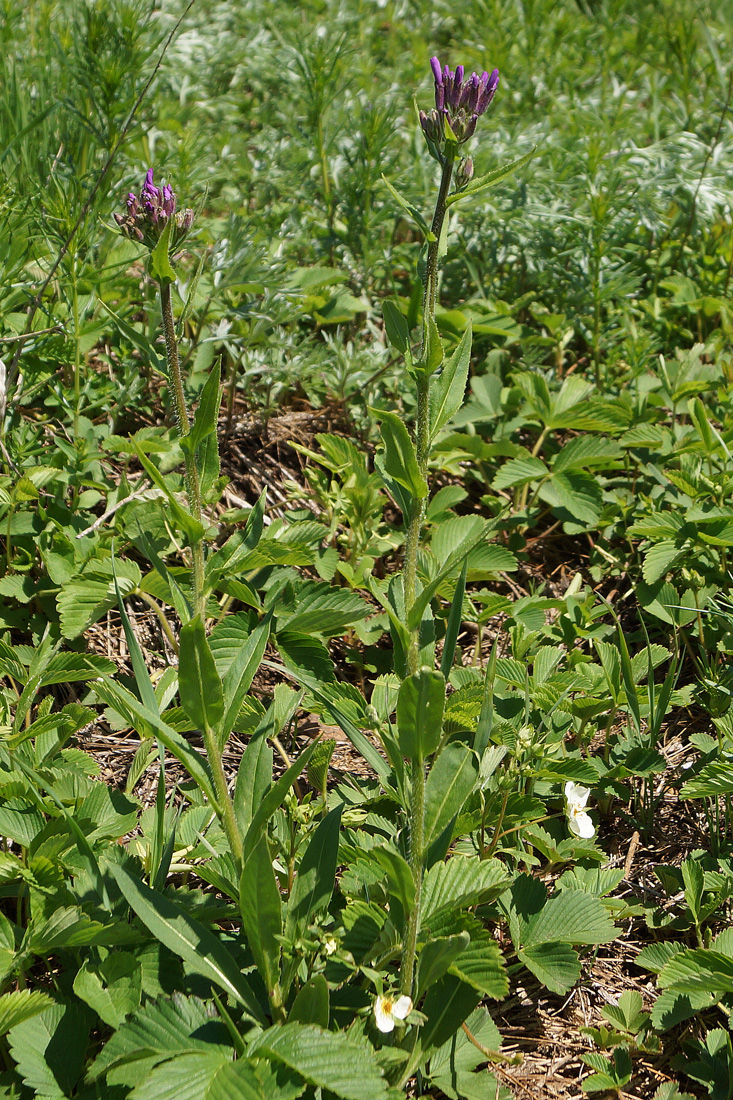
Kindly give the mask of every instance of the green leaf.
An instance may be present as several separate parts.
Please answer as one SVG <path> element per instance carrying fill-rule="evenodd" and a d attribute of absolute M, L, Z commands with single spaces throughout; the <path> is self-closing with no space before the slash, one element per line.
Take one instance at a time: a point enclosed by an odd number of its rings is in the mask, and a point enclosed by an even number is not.
<path fill-rule="evenodd" d="M 459 813 L 475 788 L 478 777 L 478 763 L 475 753 L 464 744 L 455 742 L 446 746 L 434 761 L 427 778 L 425 793 L 425 845 L 429 846 Z"/>
<path fill-rule="evenodd" d="M 313 916 L 326 908 L 332 896 L 338 860 L 339 828 L 343 806 L 339 805 L 324 817 L 315 830 L 296 872 L 294 883 L 288 902 L 286 925 L 286 935 L 291 939 L 297 928 L 304 928 Z"/>
<path fill-rule="evenodd" d="M 495 530 L 496 526 L 494 520 L 482 525 L 476 524 L 471 525 L 471 531 L 447 557 L 437 572 L 425 586 L 417 597 L 408 615 L 407 625 L 409 629 L 414 629 L 420 625 L 425 611 L 428 605 L 445 579 L 461 566 L 465 558 L 491 533 Z"/>
<path fill-rule="evenodd" d="M 549 942 L 595 945 L 609 942 L 616 938 L 616 930 L 606 908 L 601 900 L 580 891 L 560 891 L 551 897 L 528 923 L 524 931 L 523 946 Z"/>
<path fill-rule="evenodd" d="M 387 474 L 410 493 L 414 498 L 422 499 L 428 495 L 428 484 L 419 469 L 415 448 L 404 423 L 396 414 L 383 410 L 374 409 L 370 407 L 369 411 L 379 423 L 381 436 L 385 446 L 384 465 Z"/>
<path fill-rule="evenodd" d="M 146 1079 L 130 1093 L 130 1100 L 282 1100 L 299 1096 L 304 1087 L 288 1085 L 285 1090 L 280 1090 L 274 1077 L 265 1066 L 263 1074 L 258 1067 L 242 1059 L 233 1062 L 228 1053 L 202 1052 L 182 1053 L 154 1068 Z"/>
<path fill-rule="evenodd" d="M 453 1100 L 459 1097 L 463 1100 L 512 1100 L 511 1094 L 497 1083 L 493 1077 L 484 1071 L 473 1073 L 486 1059 L 481 1050 L 470 1041 L 464 1030 L 460 1029 L 431 1056 L 429 1069 L 431 1083 Z M 466 1020 L 466 1026 L 472 1035 L 484 1048 L 498 1053 L 501 1046 L 501 1037 L 487 1009 L 479 1006 Z"/>
<path fill-rule="evenodd" d="M 98 295 L 96 300 L 115 322 L 120 331 L 141 354 L 146 362 L 160 375 L 167 377 L 166 361 L 159 354 L 153 343 L 147 337 L 144 332 L 140 332 L 112 310 L 102 297 Z M 143 326 L 147 327 L 145 322 Z"/>
<path fill-rule="evenodd" d="M 382 174 L 382 180 L 392 195 L 399 204 L 410 216 L 421 230 L 424 237 L 427 242 L 434 241 L 435 237 L 424 218 L 417 208 L 401 195 L 389 181 Z"/>
<path fill-rule="evenodd" d="M 489 931 L 483 928 L 477 920 L 471 919 L 469 924 L 470 942 L 466 948 L 450 967 L 450 972 L 479 991 L 483 995 L 500 1000 L 508 994 L 509 984 L 500 947 Z"/>
<path fill-rule="evenodd" d="M 23 989 L 13 991 L 3 994 L 0 998 L 0 1035 L 4 1035 L 13 1028 L 27 1020 L 29 1020 L 51 1006 L 53 1002 L 49 995 L 40 991 Z"/>
<path fill-rule="evenodd" d="M 402 911 L 403 922 L 406 923 L 409 914 L 414 906 L 416 886 L 412 870 L 406 860 L 395 850 L 386 844 L 373 849 L 373 859 L 386 871 L 388 879 L 388 890 L 391 896 L 397 900 Z"/>
<path fill-rule="evenodd" d="M 271 995 L 279 981 L 280 945 L 277 938 L 282 932 L 282 906 L 279 888 L 275 876 L 266 836 L 263 835 L 246 860 L 240 881 L 239 906 L 245 935 L 268 994 Z"/>
<path fill-rule="evenodd" d="M 272 784 L 273 751 L 268 742 L 268 737 L 275 736 L 280 732 L 276 725 L 274 704 L 272 704 L 249 740 L 241 759 L 237 775 L 234 797 L 234 807 L 239 829 L 243 837 L 247 833 L 256 807 L 260 805 Z"/>
<path fill-rule="evenodd" d="M 642 567 L 642 573 L 646 583 L 652 585 L 666 575 L 685 555 L 685 551 L 675 542 L 668 540 L 661 540 L 646 551 Z"/>
<path fill-rule="evenodd" d="M 176 278 L 175 273 L 170 263 L 169 253 L 174 217 L 169 217 L 166 222 L 162 233 L 155 247 L 150 254 L 152 275 L 158 282 L 165 285 L 174 282 Z"/>
<path fill-rule="evenodd" d="M 164 476 L 148 457 L 143 448 L 137 440 L 133 439 L 137 456 L 140 462 L 154 483 L 165 495 L 173 518 L 179 530 L 185 534 L 191 544 L 195 544 L 203 538 L 205 531 L 203 524 L 196 520 L 187 509 L 179 501 L 176 496 L 171 490 Z"/>
<path fill-rule="evenodd" d="M 323 685 L 306 669 L 300 668 L 290 670 L 293 679 L 307 689 L 324 708 L 333 720 L 343 731 L 357 750 L 381 779 L 386 779 L 390 770 L 387 763 L 377 750 L 356 725 L 328 695 L 323 689 Z"/>
<path fill-rule="evenodd" d="M 93 561 L 79 574 L 63 585 L 56 600 L 60 617 L 63 636 L 68 639 L 75 638 L 112 608 L 117 602 L 110 562 Z M 141 582 L 141 572 L 136 563 L 119 559 L 116 564 L 118 583 L 123 595 L 129 595 Z"/>
<path fill-rule="evenodd" d="M 87 958 L 74 978 L 73 988 L 76 995 L 93 1009 L 103 1022 L 114 1029 L 120 1028 L 127 1016 L 139 1009 L 142 988 L 142 969 L 139 961 L 132 955 L 121 952 L 114 952 L 97 965 Z"/>
<path fill-rule="evenodd" d="M 303 985 L 299 991 L 288 1014 L 288 1021 L 304 1024 L 315 1024 L 325 1029 L 328 1027 L 330 1012 L 330 1003 L 328 983 L 322 974 L 317 974 Z"/>
<path fill-rule="evenodd" d="M 121 709 L 121 713 L 130 716 L 130 723 L 144 738 L 154 733 L 160 739 L 170 753 L 182 764 L 204 793 L 213 808 L 219 807 L 207 762 L 189 745 L 187 741 L 157 714 L 145 707 L 119 683 L 110 680 L 96 683 L 94 687 L 95 693 L 109 705 Z"/>
<path fill-rule="evenodd" d="M 444 355 L 443 345 L 435 319 L 432 314 L 428 312 L 425 322 L 425 329 L 426 335 L 425 344 L 421 358 L 415 367 L 430 376 L 439 368 L 443 361 Z"/>
<path fill-rule="evenodd" d="M 441 373 L 431 381 L 429 398 L 430 436 L 434 439 L 440 429 L 454 417 L 463 404 L 470 363 L 472 335 L 470 322 L 457 348 L 445 364 Z"/>
<path fill-rule="evenodd" d="M 566 522 L 596 526 L 600 518 L 603 501 L 601 488 L 595 477 L 583 471 L 571 470 L 567 472 L 553 472 L 551 478 L 542 485 L 539 491 L 539 498 L 552 507 L 556 515 Z"/>
<path fill-rule="evenodd" d="M 54 1004 L 12 1028 L 8 1034 L 10 1051 L 17 1065 L 17 1070 L 25 1085 L 33 1091 L 33 1095 L 44 1100 L 61 1100 L 70 1095 L 81 1074 L 89 1040 L 89 1018 L 79 1004 Z"/>
<path fill-rule="evenodd" d="M 465 558 L 463 563 L 460 576 L 454 590 L 450 611 L 447 623 L 441 660 L 441 671 L 446 680 L 452 669 L 458 637 L 463 620 L 463 605 L 466 585 L 468 558 Z"/>
<path fill-rule="evenodd" d="M 434 864 L 427 873 L 423 882 L 421 901 L 422 926 L 433 926 L 447 914 L 453 914 L 458 910 L 486 902 L 497 896 L 507 885 L 507 871 L 498 860 L 490 859 L 481 861 L 460 855 L 453 855 L 447 861 Z"/>
<path fill-rule="evenodd" d="M 243 700 L 261 663 L 270 636 L 271 616 L 268 614 L 259 626 L 255 628 L 243 644 L 239 648 L 222 681 L 223 706 L 225 710 L 219 724 L 218 731 L 220 748 L 223 748 L 227 738 L 236 724 Z"/>
<path fill-rule="evenodd" d="M 382 304 L 382 310 L 386 333 L 389 341 L 401 354 L 406 355 L 410 350 L 410 331 L 406 319 L 397 306 L 392 300 L 387 299 Z"/>
<path fill-rule="evenodd" d="M 549 989 L 556 994 L 563 994 L 569 991 L 580 978 L 580 966 L 577 955 L 567 943 L 544 942 L 537 944 L 532 944 L 517 951 L 518 959 Z"/>
<path fill-rule="evenodd" d="M 297 592 L 296 607 L 291 611 L 277 609 L 278 629 L 285 628 L 289 631 L 304 634 L 319 634 L 327 636 L 335 636 L 343 633 L 352 626 L 368 617 L 372 612 L 372 608 L 354 592 L 322 582 L 310 581 Z"/>
<path fill-rule="evenodd" d="M 147 1004 L 121 1026 L 104 1046 L 87 1072 L 87 1079 L 94 1083 L 111 1068 L 145 1059 L 153 1061 L 181 1056 L 199 1050 L 208 1054 L 215 1052 L 226 1058 L 231 1058 L 231 1047 L 214 1045 L 209 1037 L 199 1037 L 207 1026 L 211 1026 L 212 1016 L 208 1007 L 199 999 L 178 993 L 172 998 L 163 998 Z"/>
<path fill-rule="evenodd" d="M 470 942 L 470 935 L 464 931 L 451 936 L 433 938 L 423 945 L 419 953 L 417 971 L 417 987 L 416 1000 L 418 1000 L 429 987 L 441 978 L 456 959 L 468 946 Z"/>
<path fill-rule="evenodd" d="M 733 958 L 718 951 L 707 949 L 688 949 L 677 954 L 665 965 L 658 977 L 659 988 L 671 988 L 677 993 L 687 993 L 691 994 L 715 992 L 721 994 L 733 992 Z"/>
<path fill-rule="evenodd" d="M 263 1012 L 233 957 L 218 937 L 206 927 L 188 915 L 180 906 L 164 895 L 151 889 L 128 874 L 121 866 L 110 864 L 109 868 L 127 902 L 141 921 L 162 944 L 182 958 L 189 970 L 203 976 L 225 990 L 241 1005 L 252 1020 L 264 1026 L 266 1022 Z"/>
<path fill-rule="evenodd" d="M 582 1083 L 582 1091 L 587 1092 L 603 1091 L 611 1089 L 617 1093 L 631 1080 L 632 1067 L 631 1058 L 627 1049 L 622 1046 L 613 1050 L 612 1061 L 608 1061 L 602 1054 L 594 1053 L 581 1056 L 582 1061 L 598 1071 L 585 1079 Z"/>
<path fill-rule="evenodd" d="M 449 1040 L 476 1007 L 481 995 L 474 987 L 449 973 L 430 987 L 421 1010 L 427 1018 L 420 1032 L 420 1042 L 424 1051 L 441 1046 Z"/>
<path fill-rule="evenodd" d="M 450 195 L 446 201 L 446 205 L 449 206 L 461 200 L 472 196 L 485 190 L 526 164 L 533 158 L 537 151 L 536 145 L 530 152 L 511 162 L 471 181 L 463 191 Z"/>
<path fill-rule="evenodd" d="M 550 472 L 544 462 L 537 457 L 531 456 L 512 458 L 502 465 L 492 481 L 492 488 L 497 491 L 509 488 L 522 486 L 546 477 Z"/>
<path fill-rule="evenodd" d="M 387 1086 L 382 1074 L 382 1070 L 370 1048 L 341 1033 L 325 1031 L 319 1027 L 292 1022 L 280 1027 L 271 1028 L 255 1040 L 248 1050 L 249 1055 L 266 1053 L 296 1072 L 310 1084 L 334 1094 L 344 1100 L 387 1100 Z"/>
<path fill-rule="evenodd" d="M 179 689 L 182 705 L 188 717 L 201 730 L 216 730 L 224 714 L 224 701 L 222 685 L 206 636 L 202 620 L 198 615 L 180 630 Z"/>
<path fill-rule="evenodd" d="M 246 860 L 259 839 L 262 829 L 283 802 L 292 785 L 307 765 L 315 748 L 316 743 L 314 740 L 271 787 L 262 799 L 253 815 L 244 840 L 244 856 Z"/>
<path fill-rule="evenodd" d="M 681 868 L 685 889 L 685 899 L 691 911 L 695 924 L 700 924 L 700 910 L 704 888 L 704 871 L 699 862 L 693 858 L 688 858 L 682 862 Z"/>
<path fill-rule="evenodd" d="M 425 668 L 403 680 L 399 690 L 396 710 L 399 747 L 403 756 L 410 760 L 423 760 L 437 749 L 442 736 L 442 725 L 445 702 L 445 679 L 442 673 Z"/>
<path fill-rule="evenodd" d="M 220 365 L 218 361 L 207 378 L 200 395 L 199 402 L 190 431 L 186 436 L 181 437 L 181 446 L 190 454 L 194 454 L 204 439 L 216 431 L 221 394 L 220 389 Z"/>

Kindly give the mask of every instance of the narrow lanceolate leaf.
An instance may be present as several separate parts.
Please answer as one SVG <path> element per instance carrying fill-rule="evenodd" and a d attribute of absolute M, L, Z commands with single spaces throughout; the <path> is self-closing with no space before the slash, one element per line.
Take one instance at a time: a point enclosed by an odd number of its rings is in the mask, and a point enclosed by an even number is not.
<path fill-rule="evenodd" d="M 174 220 L 171 216 L 167 220 L 163 231 L 157 244 L 151 253 L 151 269 L 153 276 L 159 283 L 168 284 L 174 282 L 176 277 L 171 265 L 169 255 L 171 235 Z"/>
<path fill-rule="evenodd" d="M 445 701 L 445 679 L 442 674 L 425 668 L 405 679 L 400 687 L 397 703 L 397 723 L 400 751 L 408 760 L 421 760 L 435 751 L 441 741 L 443 716 Z"/>
<path fill-rule="evenodd" d="M 410 331 L 406 319 L 392 300 L 388 299 L 382 303 L 382 309 L 385 328 L 389 343 L 404 355 L 410 350 Z"/>
<path fill-rule="evenodd" d="M 248 1051 L 250 1055 L 264 1053 L 292 1069 L 312 1085 L 346 1100 L 387 1100 L 387 1085 L 382 1075 L 382 1070 L 370 1048 L 354 1041 L 342 1033 L 326 1031 L 317 1026 L 289 1023 L 281 1027 L 273 1027 L 256 1039 Z"/>
<path fill-rule="evenodd" d="M 465 745 L 460 743 L 454 743 L 446 746 L 438 756 L 431 769 L 427 780 L 425 796 L 425 844 L 430 845 L 459 813 L 473 791 L 478 779 L 478 764 L 476 754 Z"/>
<path fill-rule="evenodd" d="M 181 957 L 190 971 L 202 975 L 226 991 L 243 1007 L 250 1018 L 264 1026 L 266 1021 L 260 1006 L 233 957 L 221 941 L 213 932 L 190 916 L 177 904 L 162 894 L 149 888 L 128 874 L 122 867 L 111 864 L 109 868 L 126 900 L 139 919 L 162 944 Z"/>
<path fill-rule="evenodd" d="M 466 586 L 468 559 L 466 558 L 463 563 L 460 576 L 455 588 L 449 614 L 441 659 L 441 671 L 446 679 L 450 676 L 458 637 L 463 619 L 463 604 Z"/>
<path fill-rule="evenodd" d="M 263 798 L 253 815 L 244 842 L 244 855 L 246 859 L 253 850 L 259 839 L 262 829 L 282 803 L 294 782 L 303 771 L 311 757 L 317 742 L 313 741 L 304 751 L 297 760 L 293 762 L 283 775 L 272 785 Z"/>
<path fill-rule="evenodd" d="M 123 708 L 122 713 L 130 716 L 130 721 L 136 730 L 148 737 L 153 731 L 170 753 L 184 766 L 200 788 L 213 808 L 218 808 L 218 801 L 215 794 L 212 778 L 205 759 L 196 752 L 181 735 L 165 723 L 158 713 L 147 709 L 129 692 L 121 685 L 111 680 L 107 680 L 94 685 L 95 693 L 110 706 Z"/>
<path fill-rule="evenodd" d="M 237 652 L 223 679 L 223 700 L 225 711 L 219 730 L 220 748 L 234 727 L 243 701 L 262 659 L 270 635 L 271 613 L 265 619 L 251 634 Z"/>
<path fill-rule="evenodd" d="M 430 229 L 423 216 L 417 208 L 400 194 L 394 186 L 383 175 L 382 180 L 392 195 L 403 209 L 412 217 L 422 232 L 427 242 L 435 241 L 435 236 Z"/>
<path fill-rule="evenodd" d="M 446 363 L 440 375 L 431 381 L 429 406 L 430 412 L 430 430 L 433 439 L 444 425 L 448 423 L 458 411 L 463 403 L 469 370 L 472 338 L 470 323 L 462 337 L 458 346 Z"/>
<path fill-rule="evenodd" d="M 528 163 L 534 157 L 538 147 L 534 147 L 530 152 L 512 162 L 473 180 L 463 191 L 450 195 L 446 201 L 446 205 L 450 206 L 457 201 L 468 198 L 485 190 Z"/>
<path fill-rule="evenodd" d="M 415 448 L 403 421 L 396 414 L 383 410 L 370 408 L 370 412 L 378 421 L 385 448 L 384 459 L 384 467 L 387 474 L 416 498 L 421 499 L 427 496 L 428 492 L 427 482 L 419 470 Z"/>
<path fill-rule="evenodd" d="M 218 361 L 211 371 L 201 392 L 199 402 L 189 434 L 181 439 L 182 446 L 190 453 L 194 453 L 204 439 L 216 431 L 220 399 L 220 365 Z"/>
<path fill-rule="evenodd" d="M 340 820 L 343 807 L 339 805 L 327 814 L 319 824 L 310 840 L 296 873 L 295 880 L 288 903 L 286 934 L 291 937 L 298 926 L 305 927 L 313 915 L 324 910 L 330 901 L 333 890 L 337 865 Z"/>
<path fill-rule="evenodd" d="M 246 860 L 240 882 L 240 909 L 244 930 L 256 964 L 270 996 L 279 979 L 280 945 L 277 938 L 282 932 L 281 899 L 266 838 L 264 835 Z"/>
<path fill-rule="evenodd" d="M 186 713 L 199 729 L 217 729 L 224 713 L 224 702 L 222 686 L 200 616 L 197 616 L 181 629 L 180 638 L 179 673 L 179 688 L 182 705 Z"/>

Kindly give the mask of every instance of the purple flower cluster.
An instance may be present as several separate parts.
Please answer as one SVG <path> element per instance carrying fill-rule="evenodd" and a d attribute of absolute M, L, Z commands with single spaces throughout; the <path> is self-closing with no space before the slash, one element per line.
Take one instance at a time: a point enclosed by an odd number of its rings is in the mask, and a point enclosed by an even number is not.
<path fill-rule="evenodd" d="M 154 184 L 154 172 L 152 168 L 147 171 L 139 197 L 130 191 L 126 200 L 127 213 L 113 215 L 122 232 L 134 240 L 154 249 L 170 218 L 174 221 L 171 239 L 172 247 L 176 247 L 192 227 L 194 216 L 193 210 L 185 209 L 176 213 L 177 199 L 171 186 L 167 183 L 161 188 Z"/>
<path fill-rule="evenodd" d="M 484 71 L 481 76 L 475 73 L 464 79 L 464 66 L 458 65 L 454 73 L 447 65 L 442 69 L 438 58 L 432 57 L 431 63 L 435 84 L 435 109 L 428 113 L 420 111 L 420 122 L 432 155 L 442 162 L 447 137 L 461 145 L 468 141 L 474 134 L 478 118 L 486 111 L 492 100 L 499 82 L 499 73 L 497 68 L 490 73 Z M 446 134 L 446 122 L 450 129 Z"/>

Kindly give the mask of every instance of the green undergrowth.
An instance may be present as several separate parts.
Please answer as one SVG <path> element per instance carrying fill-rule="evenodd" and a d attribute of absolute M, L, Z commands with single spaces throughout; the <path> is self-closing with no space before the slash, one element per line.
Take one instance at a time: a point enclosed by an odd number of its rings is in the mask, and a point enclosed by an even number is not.
<path fill-rule="evenodd" d="M 508 1098 L 512 1066 L 494 1017 L 522 985 L 562 1002 L 629 927 L 644 944 L 632 974 L 657 990 L 647 1001 L 621 986 L 576 1039 L 585 1092 L 726 1100 L 733 1094 L 731 897 L 733 709 L 731 580 L 733 439 L 730 13 L 725 5 L 618 0 L 314 1 L 300 3 L 5 2 L 0 9 L 3 94 L 0 110 L 0 1042 L 0 1098 L 55 1100 L 363 1100 Z M 500 69 L 499 90 L 467 147 L 458 110 L 428 149 L 414 107 L 432 109 L 431 55 L 467 70 Z M 302 476 L 251 499 L 223 458 L 245 422 L 256 425 L 241 447 L 256 466 L 272 421 L 306 409 L 339 427 L 280 444 Z M 639 885 L 610 854 L 635 833 L 650 850 L 673 830 L 678 799 L 697 824 Z M 85 739 L 97 726 L 135 740 L 124 778 L 108 783 Z M 140 181 L 151 166 L 195 220 L 145 214 Z M 347 737 L 354 769 L 334 768 L 335 726 Z M 684 752 L 670 764 L 669 727 L 674 718 Z M 322 730 L 313 741 L 300 736 L 305 714 Z"/>

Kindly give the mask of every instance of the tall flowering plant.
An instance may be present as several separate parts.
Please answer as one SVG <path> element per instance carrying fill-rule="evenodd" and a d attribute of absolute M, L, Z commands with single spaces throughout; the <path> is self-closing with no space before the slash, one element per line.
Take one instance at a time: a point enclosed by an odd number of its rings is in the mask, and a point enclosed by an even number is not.
<path fill-rule="evenodd" d="M 410 835 L 409 862 L 411 906 L 407 915 L 400 974 L 400 1004 L 419 999 L 422 985 L 414 967 L 421 937 L 422 888 L 430 844 L 436 842 L 432 811 L 426 815 L 426 789 L 432 806 L 443 797 L 455 797 L 456 786 L 461 786 L 467 799 L 480 783 L 478 768 L 484 744 L 467 745 L 449 744 L 442 729 L 447 675 L 452 664 L 455 641 L 444 648 L 440 671 L 435 666 L 432 647 L 424 641 L 431 635 L 430 602 L 443 580 L 462 566 L 471 550 L 490 533 L 491 524 L 482 525 L 460 544 L 434 576 L 422 584 L 418 576 L 418 553 L 429 490 L 428 463 L 435 438 L 463 403 L 471 352 L 471 332 L 468 328 L 454 353 L 446 359 L 435 319 L 441 258 L 445 255 L 448 215 L 454 205 L 480 192 L 529 160 L 533 153 L 475 179 L 473 160 L 462 154 L 492 102 L 499 85 L 498 69 L 467 75 L 463 66 L 451 70 L 434 56 L 430 63 L 434 81 L 435 107 L 419 111 L 419 122 L 430 154 L 441 167 L 435 206 L 430 222 L 385 179 L 392 196 L 419 226 L 425 243 L 422 326 L 416 352 L 406 318 L 395 302 L 385 302 L 384 319 L 389 342 L 402 354 L 416 389 L 416 414 L 412 434 L 396 414 L 378 410 L 384 449 L 380 462 L 384 483 L 404 513 L 406 529 L 401 599 L 382 600 L 390 614 L 402 678 L 397 701 L 397 739 L 401 755 L 411 766 L 404 783 Z M 404 1081 L 421 1060 L 421 1042 L 416 1038 L 405 1071 Z M 463 599 L 464 571 L 453 602 L 460 608 Z"/>
<path fill-rule="evenodd" d="M 201 393 L 195 417 L 189 415 L 181 369 L 171 293 L 176 277 L 171 260 L 193 226 L 194 212 L 190 208 L 178 209 L 177 197 L 170 184 L 155 185 L 153 168 L 147 171 L 139 195 L 128 193 L 125 213 L 114 215 L 121 232 L 149 250 L 151 274 L 158 284 L 168 374 L 179 435 L 185 461 L 188 510 L 182 507 L 155 465 L 139 446 L 136 453 L 148 474 L 166 496 L 174 517 L 189 541 L 192 570 L 192 590 L 190 603 L 180 592 L 174 598 L 182 623 L 179 660 L 179 685 L 182 707 L 202 731 L 213 782 L 209 797 L 221 821 L 236 867 L 241 871 L 243 860 L 243 844 L 222 762 L 222 747 L 233 724 L 238 706 L 224 707 L 227 700 L 205 635 L 206 601 L 211 585 L 206 573 L 205 548 L 206 525 L 203 508 L 206 492 L 214 484 L 219 468 L 216 431 L 220 397 L 220 369 L 212 371 Z M 196 769 L 189 769 L 196 779 Z"/>

